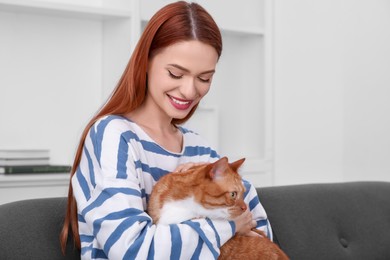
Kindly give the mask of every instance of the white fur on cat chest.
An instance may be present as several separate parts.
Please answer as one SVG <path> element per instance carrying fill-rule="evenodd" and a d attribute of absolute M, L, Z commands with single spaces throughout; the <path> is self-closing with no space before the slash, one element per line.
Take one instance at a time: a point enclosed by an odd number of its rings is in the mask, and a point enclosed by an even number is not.
<path fill-rule="evenodd" d="M 199 203 L 194 200 L 194 197 L 189 197 L 182 200 L 172 201 L 165 202 L 160 212 L 159 224 L 163 224 L 167 225 L 172 224 L 177 224 L 182 222 L 188 220 L 196 218 L 201 218 L 206 216 L 211 219 L 229 219 L 228 208 L 222 208 L 208 209 L 203 206 Z"/>

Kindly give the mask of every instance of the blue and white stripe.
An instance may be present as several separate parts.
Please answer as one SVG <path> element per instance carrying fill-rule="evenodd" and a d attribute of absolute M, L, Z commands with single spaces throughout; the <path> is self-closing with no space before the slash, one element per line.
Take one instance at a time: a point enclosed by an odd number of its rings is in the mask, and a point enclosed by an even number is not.
<path fill-rule="evenodd" d="M 148 199 L 154 184 L 165 174 L 174 170 L 178 165 L 188 162 L 212 162 L 218 158 L 218 154 L 198 135 L 184 128 L 180 128 L 183 135 L 183 151 L 179 153 L 172 153 L 159 146 L 135 123 L 121 116 L 106 116 L 95 123 L 85 141 L 81 162 L 72 179 L 72 185 L 78 208 L 79 230 L 82 248 L 81 253 L 81 259 L 217 259 L 220 247 L 234 234 L 235 227 L 234 222 L 204 219 L 190 220 L 177 225 L 154 225 L 145 211 Z M 246 199 L 260 228 L 272 237 L 272 232 L 263 208 L 259 201 L 255 190 L 249 183 L 245 182 L 247 188 Z"/>

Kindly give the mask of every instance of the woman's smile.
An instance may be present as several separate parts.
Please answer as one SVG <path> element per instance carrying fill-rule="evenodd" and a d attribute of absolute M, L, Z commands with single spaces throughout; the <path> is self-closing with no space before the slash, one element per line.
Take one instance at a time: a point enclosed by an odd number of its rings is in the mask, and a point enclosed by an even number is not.
<path fill-rule="evenodd" d="M 190 108 L 191 107 L 192 101 L 190 100 L 186 100 L 175 97 L 168 95 L 168 96 L 170 99 L 171 103 L 176 109 L 181 110 L 186 110 Z"/>

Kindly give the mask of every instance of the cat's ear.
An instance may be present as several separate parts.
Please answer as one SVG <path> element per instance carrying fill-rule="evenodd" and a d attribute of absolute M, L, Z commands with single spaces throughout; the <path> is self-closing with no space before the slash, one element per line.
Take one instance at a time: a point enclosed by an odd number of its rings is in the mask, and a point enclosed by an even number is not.
<path fill-rule="evenodd" d="M 243 159 L 240 159 L 232 163 L 230 163 L 230 167 L 235 171 L 237 172 L 239 168 L 243 163 L 245 160 L 245 158 L 241 158 Z"/>
<path fill-rule="evenodd" d="M 222 158 L 210 165 L 210 169 L 209 171 L 210 177 L 214 180 L 219 178 L 222 177 L 228 166 L 228 161 L 227 157 L 224 157 Z"/>

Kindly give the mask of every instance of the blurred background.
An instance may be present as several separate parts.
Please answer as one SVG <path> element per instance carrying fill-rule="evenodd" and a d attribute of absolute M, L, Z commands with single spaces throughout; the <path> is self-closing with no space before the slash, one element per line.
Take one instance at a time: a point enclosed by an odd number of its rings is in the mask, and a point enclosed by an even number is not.
<path fill-rule="evenodd" d="M 390 181 L 390 0 L 384 0 L 203 0 L 198 2 L 208 10 L 221 28 L 224 41 L 224 49 L 210 93 L 202 102 L 199 110 L 187 126 L 196 130 L 211 142 L 220 153 L 234 159 L 244 157 L 248 158 L 241 173 L 257 186 L 285 185 L 307 183 L 373 180 Z M 0 0 L 0 149 L 50 149 L 51 163 L 56 164 L 71 164 L 79 138 L 86 123 L 105 101 L 115 86 L 145 25 L 155 11 L 171 1 L 149 0 Z M 64 193 L 68 181 L 63 186 Z"/>

